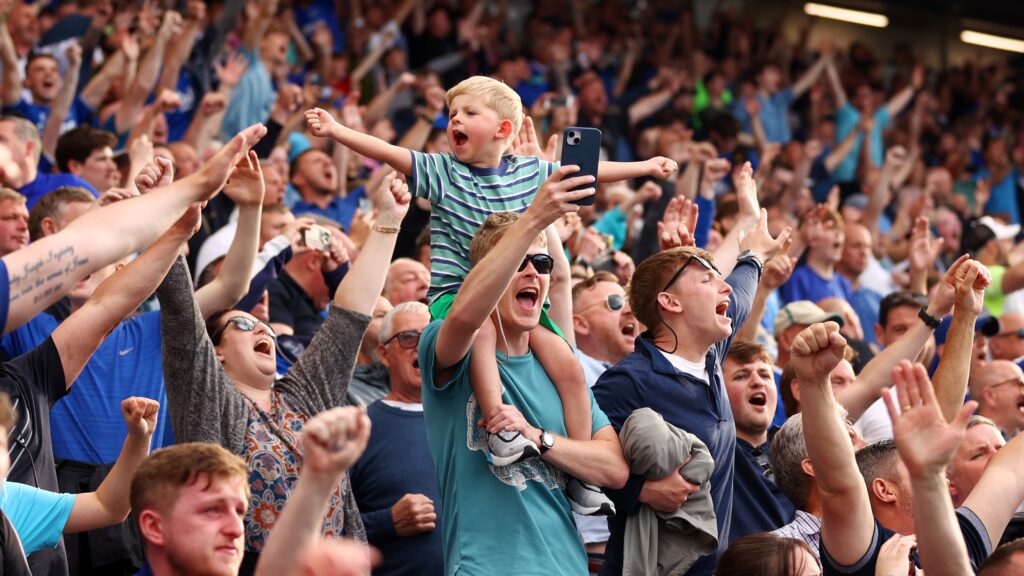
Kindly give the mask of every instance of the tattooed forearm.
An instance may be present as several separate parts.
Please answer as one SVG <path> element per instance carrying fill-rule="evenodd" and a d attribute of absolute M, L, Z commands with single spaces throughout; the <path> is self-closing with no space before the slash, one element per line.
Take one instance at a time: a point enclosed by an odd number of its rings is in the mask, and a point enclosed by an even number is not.
<path fill-rule="evenodd" d="M 20 270 L 11 269 L 9 272 L 10 304 L 31 297 L 32 303 L 36 304 L 62 292 L 65 285 L 69 284 L 68 277 L 73 276 L 82 268 L 89 264 L 89 257 L 79 256 L 74 246 L 67 245 L 60 248 L 51 250 L 43 257 L 23 263 Z M 71 284 L 78 279 L 73 277 Z"/>

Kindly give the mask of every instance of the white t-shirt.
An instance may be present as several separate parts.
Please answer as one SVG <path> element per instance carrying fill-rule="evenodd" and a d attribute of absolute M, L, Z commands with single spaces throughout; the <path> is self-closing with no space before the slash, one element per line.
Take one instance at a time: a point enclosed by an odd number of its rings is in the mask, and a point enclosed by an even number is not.
<path fill-rule="evenodd" d="M 701 380 L 706 383 L 710 381 L 706 367 L 705 363 L 695 363 L 687 360 L 674 354 L 671 354 L 659 349 L 659 350 L 673 366 L 677 370 Z"/>
<path fill-rule="evenodd" d="M 879 397 L 854 424 L 854 429 L 869 443 L 893 438 L 892 423 L 883 399 Z M 899 405 L 896 389 L 891 389 L 890 394 L 894 404 Z"/>

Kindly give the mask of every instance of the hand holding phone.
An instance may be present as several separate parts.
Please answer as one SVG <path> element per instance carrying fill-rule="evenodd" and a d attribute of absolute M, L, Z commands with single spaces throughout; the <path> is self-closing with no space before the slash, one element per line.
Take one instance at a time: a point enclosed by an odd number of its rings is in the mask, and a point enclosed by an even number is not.
<path fill-rule="evenodd" d="M 593 176 L 595 183 L 597 179 L 602 135 L 601 131 L 595 128 L 569 127 L 564 130 L 562 140 L 562 151 L 560 161 L 562 166 L 575 165 L 580 166 L 580 171 L 566 177 L 572 177 L 588 175 Z M 573 203 L 583 206 L 592 205 L 595 201 L 596 193 Z M 577 190 L 592 187 L 593 183 L 572 189 Z"/>
<path fill-rule="evenodd" d="M 322 226 L 315 224 L 302 230 L 303 243 L 308 247 L 324 253 L 330 253 L 330 249 L 332 240 L 332 234 L 328 229 Z"/>

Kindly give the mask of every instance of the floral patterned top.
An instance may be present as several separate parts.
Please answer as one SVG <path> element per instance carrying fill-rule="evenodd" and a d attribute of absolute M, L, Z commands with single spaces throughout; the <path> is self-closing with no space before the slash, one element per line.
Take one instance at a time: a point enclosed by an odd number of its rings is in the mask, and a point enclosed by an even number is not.
<path fill-rule="evenodd" d="M 246 550 L 260 552 L 296 482 L 303 460 L 299 438 L 306 421 L 321 412 L 344 404 L 362 337 L 370 320 L 366 315 L 331 305 L 325 322 L 302 356 L 283 377 L 273 384 L 270 410 L 265 412 L 239 391 L 223 369 L 205 328 L 205 324 L 194 298 L 190 276 L 183 260 L 179 260 L 171 269 L 159 290 L 164 373 L 170 416 L 178 443 L 203 442 L 219 444 L 247 461 L 252 498 L 246 521 Z M 366 532 L 345 471 L 330 502 L 330 511 L 322 532 L 326 536 L 345 536 L 361 542 L 366 542 Z"/>
<path fill-rule="evenodd" d="M 249 507 L 245 521 L 245 546 L 247 551 L 260 552 L 298 480 L 302 459 L 300 438 L 307 416 L 291 407 L 284 395 L 273 393 L 271 412 L 264 412 L 254 403 L 248 402 L 250 409 L 246 429 L 244 458 L 249 468 L 250 498 Z M 325 537 L 341 537 L 344 533 L 344 498 L 351 498 L 351 487 L 348 481 L 338 483 L 330 499 L 328 511 L 322 532 Z"/>

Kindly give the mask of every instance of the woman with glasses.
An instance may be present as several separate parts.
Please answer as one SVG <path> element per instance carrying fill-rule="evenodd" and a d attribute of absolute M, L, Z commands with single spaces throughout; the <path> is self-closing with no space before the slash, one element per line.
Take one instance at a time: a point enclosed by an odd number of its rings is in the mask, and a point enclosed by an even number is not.
<path fill-rule="evenodd" d="M 212 315 L 204 326 L 183 260 L 177 263 L 158 293 L 161 305 L 166 389 L 176 438 L 180 442 L 203 442 L 221 444 L 245 460 L 249 467 L 251 496 L 246 517 L 246 556 L 241 573 L 250 573 L 297 479 L 303 460 L 300 438 L 304 423 L 320 412 L 343 404 L 361 341 L 378 295 L 382 289 L 400 224 L 408 208 L 409 192 L 406 183 L 390 175 L 376 192 L 374 202 L 379 214 L 356 262 L 337 291 L 323 326 L 288 374 L 276 381 L 276 339 L 270 326 L 247 313 L 235 310 Z M 332 495 L 323 532 L 324 536 L 346 536 L 365 542 L 365 531 L 345 475 Z"/>

